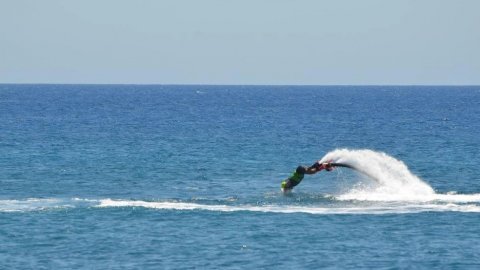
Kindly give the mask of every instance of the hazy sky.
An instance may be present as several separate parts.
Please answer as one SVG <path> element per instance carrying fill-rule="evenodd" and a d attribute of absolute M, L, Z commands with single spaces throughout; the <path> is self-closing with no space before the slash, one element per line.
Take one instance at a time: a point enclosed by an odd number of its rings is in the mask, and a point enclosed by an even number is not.
<path fill-rule="evenodd" d="M 480 84 L 480 1 L 476 0 L 363 0 L 299 1 L 289 0 L 211 0 L 173 1 L 67 0 L 0 0 L 0 83 L 141 83 L 184 84 Z"/>

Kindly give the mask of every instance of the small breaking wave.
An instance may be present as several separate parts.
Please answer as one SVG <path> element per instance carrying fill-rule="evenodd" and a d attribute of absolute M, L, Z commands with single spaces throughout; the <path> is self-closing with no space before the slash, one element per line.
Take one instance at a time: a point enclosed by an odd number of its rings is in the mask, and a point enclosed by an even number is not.
<path fill-rule="evenodd" d="M 301 206 L 279 205 L 212 205 L 181 202 L 153 202 L 129 200 L 116 200 L 106 199 L 100 201 L 99 207 L 139 207 L 166 210 L 195 210 L 225 212 L 237 212 L 241 211 L 248 212 L 281 213 L 296 213 L 319 214 L 398 214 L 428 212 L 444 212 L 448 211 L 461 212 L 480 212 L 480 206 L 473 204 L 455 204 L 451 203 L 445 204 L 437 204 L 433 203 L 425 204 L 393 204 L 371 205 L 350 205 L 338 207 L 334 206 Z"/>
<path fill-rule="evenodd" d="M 52 198 L 29 198 L 25 199 L 16 200 L 14 199 L 0 200 L 0 212 L 25 212 L 38 211 L 57 210 L 75 208 L 83 207 L 99 203 L 98 200 L 83 199 L 77 198 L 68 199 Z"/>
<path fill-rule="evenodd" d="M 284 196 L 278 193 L 277 202 L 272 202 L 267 199 L 262 204 L 254 203 L 242 203 L 225 201 L 221 202 L 215 201 L 202 202 L 162 200 L 158 201 L 119 199 L 88 199 L 74 198 L 70 199 L 42 198 L 32 198 L 21 200 L 0 200 L 0 212 L 6 213 L 45 212 L 64 210 L 73 211 L 77 209 L 94 209 L 123 208 L 130 209 L 134 208 L 153 209 L 163 211 L 202 211 L 221 212 L 270 213 L 289 214 L 300 213 L 320 215 L 345 214 L 401 214 L 427 212 L 463 212 L 480 213 L 480 194 L 464 195 L 457 195 L 452 199 L 446 194 L 447 198 L 440 200 L 423 203 L 419 202 L 368 202 L 339 200 L 334 197 L 325 202 L 325 198 L 315 201 L 310 201 L 306 204 L 300 204 L 292 205 L 287 202 L 278 202 Z"/>

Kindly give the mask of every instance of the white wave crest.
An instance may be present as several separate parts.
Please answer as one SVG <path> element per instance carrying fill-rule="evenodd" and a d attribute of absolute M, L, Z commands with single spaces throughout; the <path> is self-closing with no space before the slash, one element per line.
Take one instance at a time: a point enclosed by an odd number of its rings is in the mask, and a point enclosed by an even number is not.
<path fill-rule="evenodd" d="M 398 214 L 428 212 L 467 212 L 480 213 L 480 206 L 474 203 L 480 202 L 480 194 L 475 194 L 471 195 L 457 195 L 466 197 L 456 197 L 453 199 L 447 198 L 442 201 L 454 201 L 457 203 L 433 202 L 426 203 L 398 202 L 377 202 L 365 204 L 359 203 L 347 203 L 340 201 L 326 205 L 280 205 L 276 204 L 264 205 L 256 205 L 242 204 L 238 205 L 218 204 L 206 204 L 186 202 L 170 201 L 157 201 L 98 199 L 83 199 L 79 198 L 65 199 L 60 199 L 52 198 L 48 199 L 40 198 L 33 198 L 21 200 L 0 200 L 0 212 L 16 212 L 49 211 L 63 209 L 88 208 L 92 207 L 107 208 L 123 207 L 128 208 L 133 208 L 137 207 L 164 210 L 183 211 L 202 211 L 225 212 L 248 212 L 281 213 L 287 214 L 292 213 L 323 214 L 323 215 L 338 214 Z"/>
<path fill-rule="evenodd" d="M 480 213 L 480 206 L 473 204 L 406 204 L 359 206 L 335 207 L 296 206 L 264 205 L 260 206 L 252 205 L 241 205 L 237 206 L 227 205 L 213 205 L 179 202 L 153 202 L 130 200 L 117 200 L 105 199 L 100 201 L 99 207 L 138 207 L 167 210 L 197 210 L 223 212 L 236 212 L 240 211 L 253 212 L 278 213 L 297 213 L 320 214 L 400 214 L 409 213 L 432 212 L 443 212 L 447 211 L 464 212 L 471 212 Z"/>
<path fill-rule="evenodd" d="M 17 200 L 0 200 L 0 212 L 18 212 L 39 211 L 49 209 L 70 208 L 75 206 L 68 203 L 63 202 L 63 200 L 52 198 L 27 198 L 29 199 Z"/>

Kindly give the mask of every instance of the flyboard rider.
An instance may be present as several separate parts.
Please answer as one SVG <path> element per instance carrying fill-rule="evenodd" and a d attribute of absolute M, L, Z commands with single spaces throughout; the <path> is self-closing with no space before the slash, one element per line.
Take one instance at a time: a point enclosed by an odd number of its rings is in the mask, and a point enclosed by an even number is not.
<path fill-rule="evenodd" d="M 321 163 L 319 160 L 312 165 L 308 168 L 304 166 L 298 166 L 291 176 L 284 180 L 281 184 L 281 188 L 283 192 L 289 192 L 303 180 L 305 174 L 314 174 L 323 170 L 329 171 L 333 170 L 334 167 L 331 162 L 325 162 Z"/>

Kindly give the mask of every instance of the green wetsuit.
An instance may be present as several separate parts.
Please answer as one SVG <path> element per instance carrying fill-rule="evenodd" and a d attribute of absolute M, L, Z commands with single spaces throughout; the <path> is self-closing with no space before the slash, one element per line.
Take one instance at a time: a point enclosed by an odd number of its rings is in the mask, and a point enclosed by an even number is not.
<path fill-rule="evenodd" d="M 289 178 L 282 182 L 282 183 L 281 187 L 284 189 L 292 189 L 302 181 L 304 177 L 304 174 L 299 173 L 295 171 Z"/>

